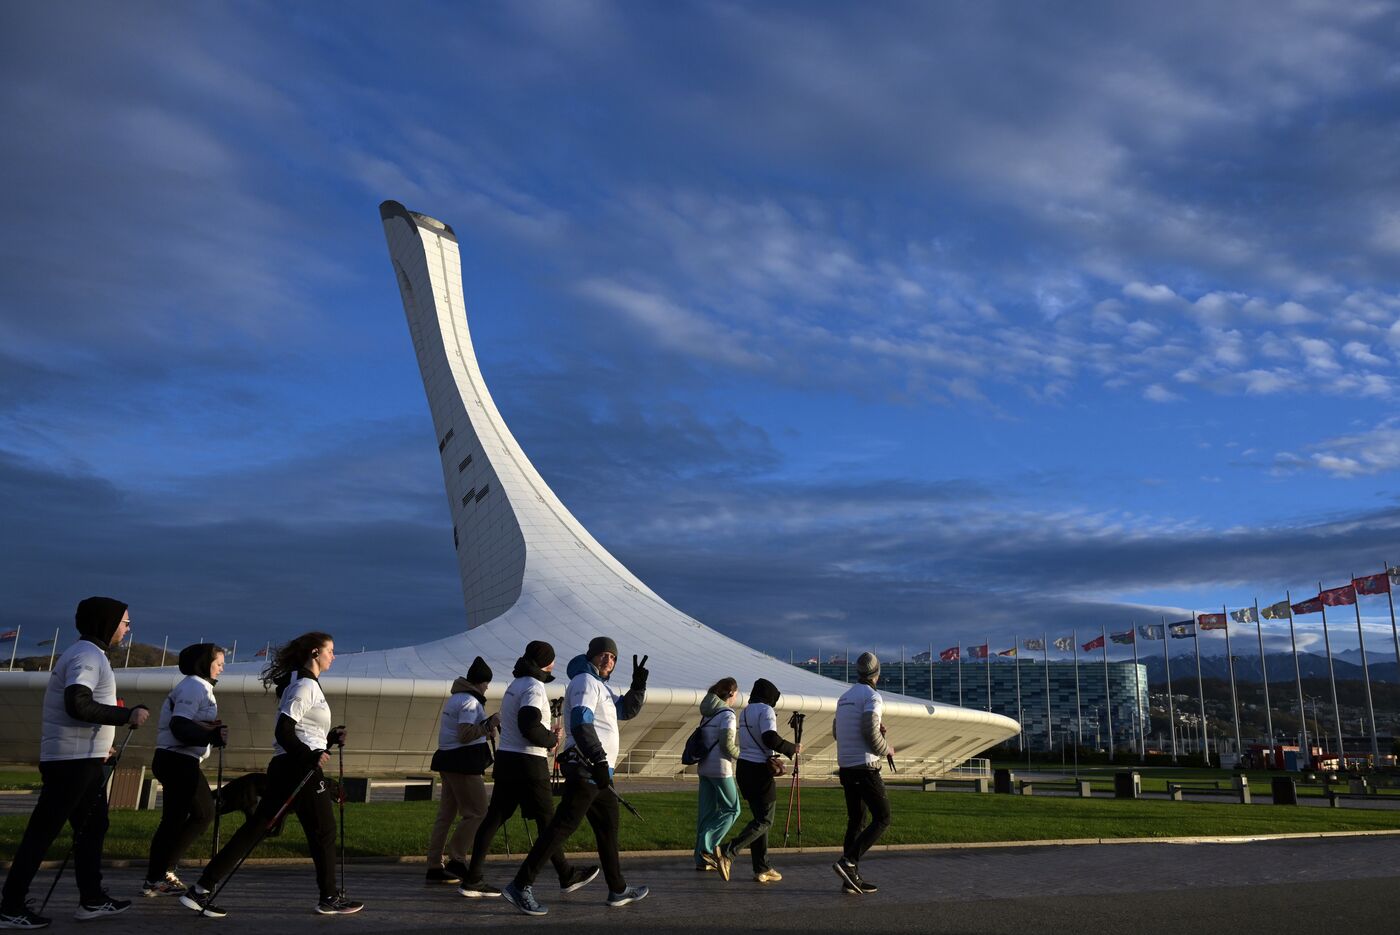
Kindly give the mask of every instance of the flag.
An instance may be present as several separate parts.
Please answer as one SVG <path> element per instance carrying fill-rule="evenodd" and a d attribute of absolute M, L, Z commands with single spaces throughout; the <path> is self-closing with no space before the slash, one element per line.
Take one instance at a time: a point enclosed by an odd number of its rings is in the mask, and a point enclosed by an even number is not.
<path fill-rule="evenodd" d="M 914 663 L 927 663 L 932 661 L 932 651 L 926 651 L 915 655 L 911 661 Z M 844 663 L 848 660 L 843 656 L 840 662 Z"/>
<path fill-rule="evenodd" d="M 1268 606 L 1262 609 L 1261 614 L 1264 619 L 1288 619 L 1290 616 L 1290 605 L 1288 601 L 1284 600 Z"/>
<path fill-rule="evenodd" d="M 266 657 L 268 653 L 267 646 L 255 653 L 255 658 Z"/>
<path fill-rule="evenodd" d="M 1387 569 L 1387 573 L 1390 580 L 1391 587 L 1394 589 L 1400 590 L 1400 567 L 1392 567 Z"/>
<path fill-rule="evenodd" d="M 1063 652 L 1067 652 L 1071 651 L 1073 644 L 1072 637 L 1065 636 L 1054 640 L 1053 644 L 1058 651 Z"/>
<path fill-rule="evenodd" d="M 848 661 L 846 656 L 841 654 L 834 654 L 828 658 L 827 664 L 836 665 L 845 665 Z M 911 661 L 916 663 L 929 661 L 929 653 L 925 652 L 915 656 Z"/>
<path fill-rule="evenodd" d="M 1137 629 L 1142 638 L 1148 640 L 1161 640 L 1165 638 L 1162 625 L 1143 625 Z"/>
<path fill-rule="evenodd" d="M 1303 615 L 1321 612 L 1323 608 L 1323 603 L 1319 596 L 1291 605 L 1291 610 L 1294 615 Z"/>
<path fill-rule="evenodd" d="M 814 656 L 806 660 L 805 664 L 810 665 L 820 665 L 819 658 Z"/>
<path fill-rule="evenodd" d="M 1324 590 L 1319 593 L 1318 598 L 1325 606 L 1342 606 L 1355 604 L 1357 599 L 1356 592 L 1351 584 L 1333 589 Z"/>
<path fill-rule="evenodd" d="M 19 629 L 12 629 L 0 633 L 0 642 L 11 641 L 15 640 L 19 633 Z"/>
<path fill-rule="evenodd" d="M 984 643 L 979 646 L 971 646 L 967 647 L 969 658 L 976 659 L 984 659 L 988 657 L 989 653 L 989 644 Z"/>
<path fill-rule="evenodd" d="M 1200 614 L 1196 616 L 1201 630 L 1220 630 L 1227 629 L 1227 620 L 1224 613 L 1217 614 Z"/>
<path fill-rule="evenodd" d="M 55 642 L 53 638 L 43 640 L 39 641 L 37 645 L 40 646 L 49 645 Z"/>
<path fill-rule="evenodd" d="M 1390 581 L 1386 573 L 1379 574 L 1353 579 L 1352 584 L 1357 594 L 1376 595 L 1390 592 L 1391 588 Z"/>
<path fill-rule="evenodd" d="M 1014 657 L 1017 655 L 1017 648 L 1013 646 L 1012 648 L 998 652 L 997 656 Z"/>
<path fill-rule="evenodd" d="M 1023 642 L 1023 647 L 1030 651 L 1045 651 L 1045 643 L 1043 639 L 1028 639 Z"/>
<path fill-rule="evenodd" d="M 1131 627 L 1128 631 L 1112 633 L 1109 635 L 1113 642 L 1120 644 L 1131 644 L 1136 641 L 1135 632 Z"/>
<path fill-rule="evenodd" d="M 1168 624 L 1168 628 L 1172 638 L 1180 639 L 1195 637 L 1195 629 L 1192 621 L 1186 621 Z"/>
<path fill-rule="evenodd" d="M 1103 636 L 1101 635 L 1082 645 L 1082 650 L 1086 652 L 1097 649 L 1105 648 L 1105 642 Z"/>
<path fill-rule="evenodd" d="M 1230 618 L 1236 622 L 1241 623 L 1254 623 L 1258 621 L 1256 610 L 1252 605 L 1230 613 Z"/>
<path fill-rule="evenodd" d="M 960 659 L 960 648 L 955 646 L 944 650 L 940 652 L 939 657 L 941 661 L 954 661 Z"/>

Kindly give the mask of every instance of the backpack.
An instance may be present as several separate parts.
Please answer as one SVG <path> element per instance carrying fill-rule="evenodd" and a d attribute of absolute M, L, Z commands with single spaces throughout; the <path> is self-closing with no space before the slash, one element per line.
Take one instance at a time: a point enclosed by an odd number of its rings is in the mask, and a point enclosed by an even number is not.
<path fill-rule="evenodd" d="M 684 746 L 681 757 L 682 764 L 688 766 L 700 764 L 718 743 L 718 739 L 714 742 L 707 745 L 704 740 L 703 729 L 719 714 L 717 714 L 703 720 L 692 732 L 688 737 Z"/>

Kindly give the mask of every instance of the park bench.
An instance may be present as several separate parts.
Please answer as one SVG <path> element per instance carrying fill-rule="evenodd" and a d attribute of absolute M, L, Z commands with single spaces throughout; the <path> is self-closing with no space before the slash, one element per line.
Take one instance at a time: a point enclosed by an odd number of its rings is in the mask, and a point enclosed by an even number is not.
<path fill-rule="evenodd" d="M 942 778 L 938 779 L 922 778 L 921 783 L 922 791 L 926 792 L 945 791 L 952 789 L 965 789 L 972 792 L 985 794 L 990 792 L 991 782 L 988 778 L 982 777 L 972 778 Z"/>
<path fill-rule="evenodd" d="M 1092 798 L 1092 786 L 1090 780 L 1040 781 L 1022 780 L 1018 782 L 1019 794 L 1030 797 L 1035 791 L 1062 790 L 1076 794 L 1082 798 Z"/>
<path fill-rule="evenodd" d="M 1184 793 L 1214 795 L 1227 795 L 1236 796 L 1241 804 L 1251 804 L 1252 799 L 1247 777 L 1242 775 L 1237 777 L 1228 785 L 1222 786 L 1221 780 L 1171 780 L 1167 782 L 1167 794 L 1172 801 L 1184 801 Z"/>

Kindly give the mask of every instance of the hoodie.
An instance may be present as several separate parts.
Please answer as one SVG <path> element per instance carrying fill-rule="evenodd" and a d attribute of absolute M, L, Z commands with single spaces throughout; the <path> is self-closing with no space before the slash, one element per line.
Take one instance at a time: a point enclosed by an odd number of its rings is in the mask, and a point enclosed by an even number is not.
<path fill-rule="evenodd" d="M 556 745 L 552 730 L 545 722 L 545 712 L 551 707 L 543 685 L 554 680 L 553 673 L 545 671 L 528 656 L 520 656 L 512 671 L 514 679 L 508 686 L 502 699 L 500 712 L 501 734 L 498 746 L 499 751 L 542 757 L 547 757 L 549 750 Z"/>
<path fill-rule="evenodd" d="M 189 756 L 201 761 L 208 756 L 211 745 L 224 746 L 220 726 L 202 726 L 218 721 L 218 711 L 213 689 L 216 681 L 210 678 L 212 662 L 222 648 L 214 644 L 201 643 L 185 647 L 179 654 L 179 668 L 186 676 L 169 694 L 160 708 L 156 748 Z"/>
<path fill-rule="evenodd" d="M 619 721 L 631 719 L 641 710 L 645 699 L 645 689 L 635 681 L 626 694 L 619 694 L 599 673 L 585 655 L 579 655 L 569 662 L 567 669 L 570 680 L 566 693 L 565 706 L 569 713 L 569 729 L 564 746 L 565 754 L 571 749 L 589 765 L 606 764 L 610 770 L 615 769 L 620 749 Z"/>
<path fill-rule="evenodd" d="M 80 601 L 75 613 L 75 626 L 83 641 L 95 645 L 101 652 L 102 658 L 100 662 L 94 657 L 78 665 L 79 669 L 86 665 L 88 671 L 112 670 L 105 657 L 111 642 L 129 605 L 111 598 L 94 596 Z M 62 692 L 63 708 L 68 718 L 81 723 L 116 726 L 126 724 L 137 708 L 144 709 L 144 704 L 129 709 L 95 700 L 91 686 L 69 679 Z M 75 650 L 70 648 L 59 662 L 67 661 Z"/>
<path fill-rule="evenodd" d="M 737 716 L 722 699 L 712 693 L 707 692 L 699 707 L 702 723 L 702 738 L 708 751 L 697 767 L 698 775 L 714 778 L 726 778 L 733 775 L 733 762 L 739 758 L 739 749 L 736 737 Z"/>
<path fill-rule="evenodd" d="M 740 758 L 750 762 L 764 762 L 773 752 L 791 758 L 795 753 L 795 745 L 782 738 L 777 731 L 777 719 L 774 707 L 782 695 L 776 686 L 768 680 L 760 678 L 754 684 L 748 703 L 740 717 L 739 737 L 741 750 Z"/>
<path fill-rule="evenodd" d="M 493 760 L 489 744 L 492 722 L 485 712 L 486 698 L 473 687 L 474 683 L 466 677 L 459 677 L 452 683 L 450 696 L 444 703 L 440 716 L 438 746 L 430 767 L 436 771 L 481 775 Z"/>

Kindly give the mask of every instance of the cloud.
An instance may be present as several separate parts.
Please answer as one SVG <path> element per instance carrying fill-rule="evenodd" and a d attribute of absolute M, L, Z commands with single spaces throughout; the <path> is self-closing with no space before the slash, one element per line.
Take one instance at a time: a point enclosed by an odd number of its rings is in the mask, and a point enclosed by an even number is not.
<path fill-rule="evenodd" d="M 1400 420 L 1391 418 L 1368 430 L 1353 434 L 1335 437 L 1311 445 L 1310 462 L 1315 468 L 1339 478 L 1348 478 L 1386 473 L 1400 469 Z"/>
<path fill-rule="evenodd" d="M 1182 399 L 1180 395 L 1173 392 L 1158 384 L 1151 384 L 1143 392 L 1143 396 L 1150 401 L 1158 403 L 1166 403 L 1178 401 Z"/>
<path fill-rule="evenodd" d="M 1122 291 L 1125 296 L 1156 304 L 1163 304 L 1178 301 L 1178 295 L 1170 288 L 1162 284 L 1150 285 L 1138 282 L 1133 282 L 1124 286 Z"/>

